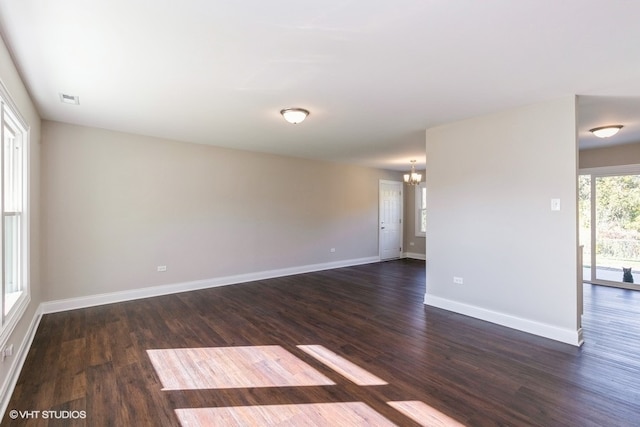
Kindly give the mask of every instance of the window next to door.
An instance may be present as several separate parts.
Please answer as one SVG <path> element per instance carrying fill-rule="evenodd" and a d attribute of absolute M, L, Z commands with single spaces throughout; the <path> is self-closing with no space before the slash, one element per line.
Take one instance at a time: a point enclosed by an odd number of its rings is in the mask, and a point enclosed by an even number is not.
<path fill-rule="evenodd" d="M 415 187 L 415 205 L 416 209 L 415 220 L 415 235 L 418 237 L 426 237 L 426 185 L 423 181 L 422 183 Z"/>

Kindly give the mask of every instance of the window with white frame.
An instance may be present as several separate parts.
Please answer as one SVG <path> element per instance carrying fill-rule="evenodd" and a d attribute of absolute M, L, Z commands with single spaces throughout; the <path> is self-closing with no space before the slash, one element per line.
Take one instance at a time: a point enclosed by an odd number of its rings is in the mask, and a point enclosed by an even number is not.
<path fill-rule="evenodd" d="M 28 256 L 27 243 L 27 169 L 28 127 L 11 101 L 4 87 L 0 84 L 0 128 L 2 144 L 0 151 L 0 211 L 2 215 L 2 221 L 0 225 L 0 264 L 2 291 L 2 304 L 0 328 L 1 332 L 0 342 L 4 341 L 26 309 L 30 299 L 27 275 Z"/>
<path fill-rule="evenodd" d="M 422 181 L 415 189 L 415 204 L 416 208 L 415 221 L 415 235 L 419 237 L 425 237 L 426 233 L 426 184 Z"/>

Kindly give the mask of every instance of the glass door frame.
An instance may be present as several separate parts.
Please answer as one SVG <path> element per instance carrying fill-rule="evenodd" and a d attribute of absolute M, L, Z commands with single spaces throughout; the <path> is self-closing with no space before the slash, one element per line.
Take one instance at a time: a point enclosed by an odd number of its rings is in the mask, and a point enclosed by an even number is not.
<path fill-rule="evenodd" d="M 591 178 L 590 183 L 590 213 L 591 217 L 590 224 L 590 242 L 591 246 L 590 261 L 590 267 L 591 277 L 583 277 L 584 282 L 600 285 L 615 287 L 632 290 L 640 290 L 640 284 L 636 283 L 633 284 L 620 281 L 620 282 L 601 279 L 597 279 L 596 256 L 596 239 L 597 235 L 596 224 L 596 187 L 595 182 L 596 178 L 601 177 L 628 175 L 640 175 L 640 164 L 634 164 L 630 165 L 614 166 L 591 168 L 579 169 L 578 173 L 578 177 L 584 175 L 590 175 Z M 583 244 L 579 241 L 579 245 Z"/>

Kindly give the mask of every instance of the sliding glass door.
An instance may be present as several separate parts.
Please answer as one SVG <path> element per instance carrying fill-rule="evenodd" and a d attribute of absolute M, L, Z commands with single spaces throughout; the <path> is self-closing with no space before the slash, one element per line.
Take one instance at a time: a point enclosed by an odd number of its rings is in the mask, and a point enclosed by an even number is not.
<path fill-rule="evenodd" d="M 640 171 L 631 171 L 624 173 L 602 170 L 579 176 L 580 243 L 583 247 L 584 280 L 596 283 L 627 287 L 631 289 L 640 289 L 636 282 L 640 282 Z"/>

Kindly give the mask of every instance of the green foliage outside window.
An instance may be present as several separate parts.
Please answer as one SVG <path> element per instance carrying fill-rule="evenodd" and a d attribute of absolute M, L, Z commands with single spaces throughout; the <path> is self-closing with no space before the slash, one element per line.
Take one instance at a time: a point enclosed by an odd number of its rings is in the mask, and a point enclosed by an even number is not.
<path fill-rule="evenodd" d="M 596 258 L 598 266 L 605 265 L 618 268 L 624 265 L 640 268 L 640 175 L 623 175 L 619 176 L 604 176 L 594 177 L 596 194 L 595 200 L 596 210 L 595 224 L 596 228 Z M 591 177 L 582 175 L 578 181 L 580 238 L 581 244 L 585 244 L 585 254 L 590 252 L 591 202 Z"/>

